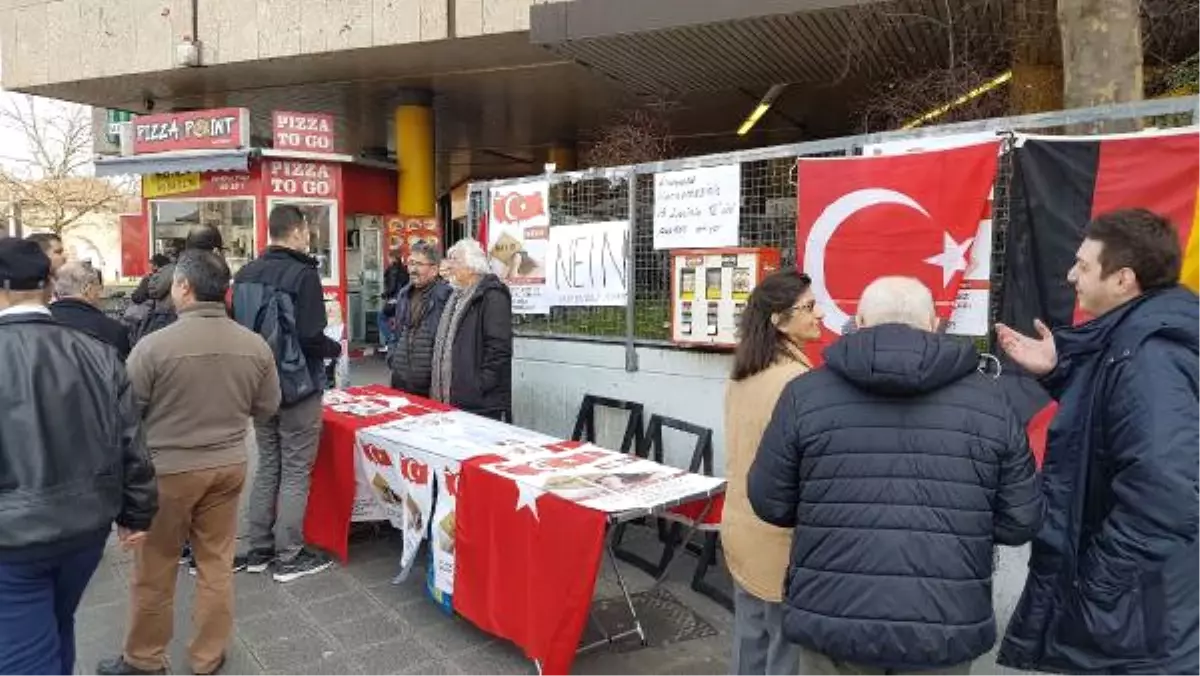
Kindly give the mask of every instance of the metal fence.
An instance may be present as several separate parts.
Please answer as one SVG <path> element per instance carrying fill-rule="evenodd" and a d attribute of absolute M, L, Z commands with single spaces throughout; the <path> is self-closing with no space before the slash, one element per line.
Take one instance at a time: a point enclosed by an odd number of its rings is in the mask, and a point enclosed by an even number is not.
<path fill-rule="evenodd" d="M 669 251 L 653 249 L 654 179 L 655 173 L 739 163 L 741 176 L 740 247 L 770 246 L 781 250 L 784 266 L 795 265 L 797 192 L 795 170 L 797 158 L 857 155 L 869 144 L 985 132 L 1001 135 L 1017 131 L 1050 134 L 1079 130 L 1098 123 L 1137 120 L 1144 126 L 1164 128 L 1197 124 L 1200 106 L 1195 96 L 960 123 L 905 131 L 854 136 L 644 164 L 472 183 L 467 216 L 474 236 L 487 211 L 490 189 L 536 181 L 549 181 L 550 226 L 628 220 L 631 224 L 631 249 L 627 266 L 633 273 L 626 307 L 554 307 L 545 315 L 514 316 L 514 331 L 519 335 L 626 343 L 628 369 L 636 369 L 635 345 L 670 345 Z M 996 318 L 1003 290 L 1000 285 L 1004 270 L 1011 158 L 1007 145 L 1000 159 L 993 203 L 993 248 L 991 318 Z"/>

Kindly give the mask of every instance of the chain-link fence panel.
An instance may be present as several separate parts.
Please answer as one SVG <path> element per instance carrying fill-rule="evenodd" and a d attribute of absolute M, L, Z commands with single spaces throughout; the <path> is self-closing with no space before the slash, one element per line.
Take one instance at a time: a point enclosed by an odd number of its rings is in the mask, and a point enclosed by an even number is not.
<path fill-rule="evenodd" d="M 964 134 L 993 133 L 1007 137 L 1000 157 L 992 207 L 992 257 L 989 311 L 991 323 L 998 318 L 1004 290 L 1003 279 L 1007 259 L 1006 242 L 1011 213 L 1011 184 L 1013 173 L 1013 132 L 1059 135 L 1079 133 L 1102 122 L 1127 122 L 1138 128 L 1167 128 L 1197 124 L 1198 104 L 1194 98 L 1179 98 L 978 121 L 749 150 L 717 156 L 680 159 L 633 167 L 595 170 L 472 184 L 468 206 L 471 233 L 477 235 L 488 211 L 488 196 L 491 187 L 534 181 L 550 181 L 549 206 L 551 229 L 555 226 L 629 220 L 632 270 L 627 284 L 633 309 L 613 307 L 554 307 L 545 315 L 514 316 L 515 331 L 519 334 L 666 344 L 670 337 L 670 252 L 653 248 L 655 175 L 660 172 L 735 164 L 740 166 L 741 201 L 738 246 L 778 248 L 783 266 L 795 266 L 797 205 L 796 160 L 803 157 L 833 157 L 858 154 L 864 145 Z"/>

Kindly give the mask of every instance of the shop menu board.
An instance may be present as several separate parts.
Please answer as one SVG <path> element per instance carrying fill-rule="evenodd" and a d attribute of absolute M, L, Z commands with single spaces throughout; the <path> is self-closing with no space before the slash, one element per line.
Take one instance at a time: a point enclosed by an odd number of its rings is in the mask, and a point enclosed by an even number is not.
<path fill-rule="evenodd" d="M 751 293 L 759 279 L 778 268 L 778 251 L 771 249 L 732 249 L 728 250 L 697 250 L 672 252 L 672 338 L 675 343 L 729 347 L 736 344 L 736 330 Z"/>

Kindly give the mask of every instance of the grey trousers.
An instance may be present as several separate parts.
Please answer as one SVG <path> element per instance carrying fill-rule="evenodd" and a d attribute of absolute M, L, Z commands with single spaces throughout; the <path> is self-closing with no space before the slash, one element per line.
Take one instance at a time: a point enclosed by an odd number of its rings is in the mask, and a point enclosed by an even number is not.
<path fill-rule="evenodd" d="M 249 543 L 251 550 L 276 552 L 280 560 L 289 561 L 304 547 L 303 525 L 310 484 L 310 475 L 317 453 L 322 423 L 322 396 L 313 396 L 291 407 L 279 409 L 278 414 L 264 423 L 255 423 L 258 454 L 258 462 L 249 504 Z"/>
<path fill-rule="evenodd" d="M 783 605 L 762 600 L 748 592 L 735 582 L 734 600 L 735 612 L 733 632 L 733 652 L 731 673 L 741 675 L 769 675 L 806 673 L 798 672 L 800 647 L 787 641 L 783 634 Z"/>
<path fill-rule="evenodd" d="M 800 674 L 825 675 L 831 676 L 840 675 L 867 675 L 878 676 L 907 674 L 936 676 L 934 675 L 970 674 L 971 662 L 940 668 L 915 671 L 899 671 L 846 662 L 837 662 L 824 654 L 801 647 L 800 652 Z"/>

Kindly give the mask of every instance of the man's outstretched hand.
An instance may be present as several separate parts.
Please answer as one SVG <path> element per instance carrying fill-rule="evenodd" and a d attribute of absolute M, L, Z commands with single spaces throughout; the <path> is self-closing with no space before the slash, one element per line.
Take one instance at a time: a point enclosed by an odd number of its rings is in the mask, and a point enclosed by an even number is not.
<path fill-rule="evenodd" d="M 1051 372 L 1057 363 L 1057 355 L 1054 340 L 1050 330 L 1041 320 L 1035 320 L 1034 325 L 1039 337 L 1033 338 L 1026 336 L 1003 324 L 997 324 L 995 328 L 998 344 L 1010 358 L 1027 371 L 1039 377 Z"/>

